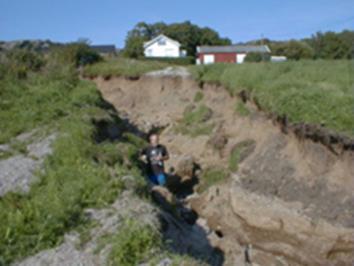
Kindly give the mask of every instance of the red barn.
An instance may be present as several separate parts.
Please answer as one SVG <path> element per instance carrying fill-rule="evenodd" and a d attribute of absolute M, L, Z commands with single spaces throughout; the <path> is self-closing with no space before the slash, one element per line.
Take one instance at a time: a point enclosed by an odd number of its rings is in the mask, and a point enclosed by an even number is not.
<path fill-rule="evenodd" d="M 197 64 L 201 64 L 224 63 L 243 63 L 245 58 L 247 54 L 251 52 L 264 53 L 270 53 L 270 48 L 266 45 L 233 45 L 229 46 L 201 46 L 197 47 Z"/>

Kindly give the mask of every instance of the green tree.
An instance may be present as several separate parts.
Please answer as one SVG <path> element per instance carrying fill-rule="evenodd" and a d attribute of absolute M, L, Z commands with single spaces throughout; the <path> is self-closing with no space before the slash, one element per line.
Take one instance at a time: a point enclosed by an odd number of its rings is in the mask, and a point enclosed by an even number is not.
<path fill-rule="evenodd" d="M 273 54 L 278 55 L 284 55 L 289 59 L 297 60 L 302 59 L 306 59 L 313 58 L 314 54 L 313 48 L 307 43 L 303 41 L 289 40 L 291 41 L 283 42 L 277 42 L 271 43 L 270 47 Z"/>
<path fill-rule="evenodd" d="M 291 59 L 313 58 L 316 59 L 350 59 L 354 57 L 354 31 L 346 30 L 338 33 L 332 32 L 318 32 L 309 38 L 300 40 L 280 41 L 274 41 L 267 39 L 258 40 L 247 42 L 246 44 L 258 45 L 263 44 L 268 44 L 271 49 L 273 55 L 284 55 Z"/>
<path fill-rule="evenodd" d="M 251 52 L 247 54 L 245 58 L 245 62 L 256 62 L 269 61 L 270 59 L 270 54 L 266 53 L 252 52 Z"/>
<path fill-rule="evenodd" d="M 58 62 L 59 63 L 72 64 L 77 67 L 95 63 L 101 61 L 102 57 L 95 51 L 91 49 L 87 43 L 81 42 L 75 42 L 77 43 L 72 43 L 62 46 L 54 48 L 50 55 L 50 59 Z"/>
<path fill-rule="evenodd" d="M 312 37 L 309 41 L 310 45 L 314 48 L 315 58 L 334 59 L 348 59 L 352 57 L 352 47 L 354 43 L 354 32 L 347 31 L 343 31 L 342 33 L 329 32 L 323 33 L 319 32 L 312 36 Z"/>

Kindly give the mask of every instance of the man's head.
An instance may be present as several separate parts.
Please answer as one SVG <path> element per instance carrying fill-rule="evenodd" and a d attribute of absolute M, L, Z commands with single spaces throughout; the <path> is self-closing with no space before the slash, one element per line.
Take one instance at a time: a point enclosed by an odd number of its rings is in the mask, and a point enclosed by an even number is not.
<path fill-rule="evenodd" d="M 152 146 L 157 146 L 159 143 L 159 138 L 158 134 L 154 133 L 153 133 L 149 135 L 149 141 Z"/>

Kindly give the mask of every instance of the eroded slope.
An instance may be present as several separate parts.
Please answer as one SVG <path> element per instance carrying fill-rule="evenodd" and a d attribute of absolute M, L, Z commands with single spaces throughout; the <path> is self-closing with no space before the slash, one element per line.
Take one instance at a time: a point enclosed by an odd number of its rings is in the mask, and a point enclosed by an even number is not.
<path fill-rule="evenodd" d="M 246 105 L 228 94 L 223 87 L 205 84 L 201 89 L 182 68 L 176 72 L 171 71 L 151 73 L 134 80 L 121 77 L 104 80 L 99 78 L 95 80 L 105 99 L 112 103 L 121 114 L 125 114 L 129 120 L 145 131 L 155 128 L 162 129 L 161 140 L 170 149 L 171 159 L 167 166 L 176 168 L 188 155 L 199 168 L 199 181 L 203 185 L 203 173 L 211 169 L 221 168 L 228 172 L 229 177 L 217 182 L 208 189 L 208 185 L 203 193 L 195 193 L 187 200 L 200 216 L 205 217 L 211 230 L 208 239 L 225 253 L 225 265 L 234 265 L 246 261 L 263 265 L 350 265 L 354 257 L 354 196 L 352 192 L 354 188 L 354 172 L 353 155 L 350 151 L 334 152 L 323 144 L 312 139 L 300 138 L 290 130 L 285 134 L 283 128 L 258 110 L 251 103 Z"/>

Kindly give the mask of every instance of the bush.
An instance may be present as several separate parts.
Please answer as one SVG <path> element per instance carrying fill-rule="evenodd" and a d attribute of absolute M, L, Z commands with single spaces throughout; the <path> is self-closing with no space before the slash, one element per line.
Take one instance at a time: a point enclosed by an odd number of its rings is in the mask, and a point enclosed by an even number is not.
<path fill-rule="evenodd" d="M 191 126 L 194 124 L 196 124 L 208 121 L 211 118 L 212 114 L 212 110 L 208 107 L 206 105 L 202 105 L 193 110 L 190 112 L 186 110 L 184 113 L 183 120 L 183 121 L 186 125 Z"/>
<path fill-rule="evenodd" d="M 265 62 L 270 61 L 270 54 L 267 53 L 267 54 L 256 52 L 251 52 L 247 54 L 245 58 L 245 62 Z"/>
<path fill-rule="evenodd" d="M 23 49 L 13 49 L 1 55 L 0 77 L 4 78 L 8 73 L 18 79 L 23 79 L 27 77 L 27 73 L 33 71 L 38 71 L 45 65 L 45 61 L 42 55 L 38 53 L 29 50 Z"/>
<path fill-rule="evenodd" d="M 77 67 L 92 64 L 97 62 L 102 61 L 102 57 L 95 51 L 90 48 L 87 44 L 83 43 L 72 43 L 67 45 L 59 47 L 54 48 L 51 52 L 51 60 L 61 63 L 68 64 L 72 64 Z"/>
<path fill-rule="evenodd" d="M 6 66 L 4 64 L 0 63 L 0 80 L 5 78 L 6 75 L 8 70 Z"/>
<path fill-rule="evenodd" d="M 216 167 L 211 167 L 204 170 L 203 170 L 202 174 L 200 178 L 200 184 L 199 184 L 197 189 L 198 193 L 202 193 L 208 189 L 210 187 L 225 180 L 229 177 L 229 174 L 225 169 Z"/>
<path fill-rule="evenodd" d="M 195 94 L 193 102 L 194 101 L 195 102 L 199 102 L 203 99 L 204 95 L 203 92 L 199 91 Z"/>
<path fill-rule="evenodd" d="M 174 65 L 190 65 L 195 63 L 195 61 L 194 57 L 189 56 L 187 57 L 182 57 L 178 58 L 170 57 L 160 57 L 162 58 L 154 57 L 145 57 L 141 58 L 141 60 L 146 61 L 155 61 L 162 62 Z"/>
<path fill-rule="evenodd" d="M 127 220 L 124 225 L 120 228 L 118 233 L 113 237 L 112 245 L 112 249 L 109 258 L 109 265 L 133 266 L 137 265 L 142 262 L 150 259 L 150 256 L 154 254 L 153 250 L 158 250 L 161 245 L 161 240 L 160 236 L 156 230 L 150 226 L 140 224 L 132 220 Z"/>
<path fill-rule="evenodd" d="M 272 43 L 271 45 L 271 49 L 273 53 L 277 55 L 281 55 L 285 56 L 289 59 L 297 60 L 304 59 L 309 59 L 314 57 L 314 51 L 313 49 L 307 42 L 291 40 L 287 42 L 280 42 Z"/>
<path fill-rule="evenodd" d="M 33 52 L 29 50 L 23 49 L 16 49 L 12 50 L 7 53 L 7 57 L 11 64 L 12 65 L 17 67 L 21 67 L 25 68 L 26 71 L 38 71 L 43 66 L 45 62 L 43 56 L 38 53 Z"/>
<path fill-rule="evenodd" d="M 207 135 L 211 133 L 213 129 L 214 125 L 206 122 L 212 117 L 212 110 L 204 105 L 202 105 L 196 108 L 192 107 L 190 111 L 187 107 L 183 115 L 183 119 L 180 122 L 175 128 L 177 132 L 195 137 L 201 135 Z"/>

